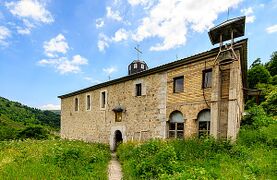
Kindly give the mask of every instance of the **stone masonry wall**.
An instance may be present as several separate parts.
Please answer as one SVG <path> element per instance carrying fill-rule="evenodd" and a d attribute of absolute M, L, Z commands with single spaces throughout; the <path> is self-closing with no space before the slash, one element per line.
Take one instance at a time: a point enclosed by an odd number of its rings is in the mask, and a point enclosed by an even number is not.
<path fill-rule="evenodd" d="M 203 70 L 213 68 L 214 58 L 210 58 L 199 62 L 187 65 L 168 71 L 167 82 L 168 91 L 167 100 L 167 111 L 166 116 L 169 121 L 169 117 L 172 112 L 177 110 L 183 113 L 185 121 L 184 136 L 189 137 L 193 136 L 197 134 L 198 128 L 197 117 L 199 112 L 204 109 L 210 109 L 211 92 L 211 88 L 207 88 L 203 89 L 202 86 L 202 78 Z M 184 76 L 184 92 L 176 93 L 173 92 L 173 78 L 180 76 Z"/>
<path fill-rule="evenodd" d="M 131 140 L 132 139 L 137 140 L 138 136 L 138 132 L 143 131 L 141 138 L 147 139 L 154 137 L 164 137 L 164 126 L 166 111 L 166 73 L 161 74 L 156 74 L 133 80 L 128 81 L 92 91 L 67 98 L 62 99 L 61 132 L 61 137 L 69 139 L 77 139 L 105 143 L 111 143 L 114 136 L 114 132 L 117 130 L 121 130 L 123 137 L 123 141 Z M 115 113 L 111 110 L 114 108 L 119 105 L 120 105 L 126 108 L 126 112 L 123 112 L 122 117 L 122 122 L 115 122 Z M 107 104 L 105 109 L 100 109 L 100 95 L 102 91 L 107 91 Z M 140 83 L 142 84 L 142 96 L 135 96 L 135 84 Z M 91 110 L 86 110 L 86 95 L 90 94 L 92 98 L 92 105 Z M 74 111 L 74 99 L 79 97 L 79 111 Z"/>
<path fill-rule="evenodd" d="M 109 143 L 113 148 L 114 144 L 114 135 L 116 130 L 120 130 L 122 134 L 124 142 L 131 140 L 145 140 L 151 138 L 168 138 L 168 123 L 170 114 L 177 110 L 183 113 L 185 121 L 184 134 L 184 138 L 197 135 L 198 131 L 198 122 L 197 120 L 199 112 L 205 109 L 211 109 L 211 135 L 217 137 L 220 130 L 220 102 L 221 94 L 220 79 L 220 72 L 219 68 L 215 63 L 215 57 L 199 61 L 163 72 L 154 74 L 101 88 L 74 96 L 62 99 L 61 106 L 62 110 L 61 119 L 61 138 L 76 139 L 93 142 Z M 228 137 L 235 137 L 238 131 L 240 119 L 243 109 L 243 92 L 242 77 L 240 65 L 240 61 L 235 61 L 231 66 L 230 76 L 231 75 L 230 85 L 228 93 L 232 92 L 232 96 L 228 98 L 229 104 L 225 106 L 228 110 L 226 116 L 228 116 Z M 212 87 L 203 89 L 202 86 L 203 70 L 212 68 Z M 184 92 L 176 93 L 173 92 L 173 79 L 180 76 L 184 76 Z M 122 115 L 122 122 L 115 122 L 115 114 L 112 110 L 118 105 L 125 107 L 126 111 Z M 107 104 L 105 109 L 100 108 L 101 94 L 102 91 L 107 91 Z M 142 96 L 135 96 L 135 88 L 137 83 L 142 83 Z M 86 110 L 86 96 L 89 94 L 92 98 L 91 110 Z M 79 111 L 74 111 L 74 100 L 77 96 L 79 100 Z"/>

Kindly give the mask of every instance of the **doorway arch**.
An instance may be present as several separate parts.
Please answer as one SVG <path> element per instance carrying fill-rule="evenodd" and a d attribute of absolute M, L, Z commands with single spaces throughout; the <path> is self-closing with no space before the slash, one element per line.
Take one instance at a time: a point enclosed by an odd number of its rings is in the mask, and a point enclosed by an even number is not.
<path fill-rule="evenodd" d="M 123 138 L 122 133 L 120 130 L 116 130 L 114 133 L 114 150 L 115 152 L 119 144 L 121 144 L 123 142 Z"/>

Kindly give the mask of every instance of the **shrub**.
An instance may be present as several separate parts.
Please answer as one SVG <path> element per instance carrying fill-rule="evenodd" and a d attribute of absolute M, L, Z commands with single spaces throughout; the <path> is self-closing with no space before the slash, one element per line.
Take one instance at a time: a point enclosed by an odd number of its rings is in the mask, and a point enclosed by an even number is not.
<path fill-rule="evenodd" d="M 0 141 L 7 140 L 15 139 L 17 135 L 17 133 L 16 129 L 5 126 L 2 126 L 1 122 L 0 124 Z"/>
<path fill-rule="evenodd" d="M 275 147 L 277 146 L 277 125 L 275 124 L 271 124 L 266 127 L 261 127 L 261 128 L 256 130 L 254 129 L 245 128 L 241 128 L 239 135 L 239 140 L 238 138 L 239 143 L 244 145 L 249 146 L 260 144 L 262 144 Z"/>
<path fill-rule="evenodd" d="M 133 176 L 138 178 L 149 179 L 153 179 L 157 178 L 161 174 L 170 174 L 174 172 L 176 168 L 177 155 L 173 146 L 164 141 L 158 140 L 152 140 L 145 143 L 141 144 L 126 143 L 119 146 L 117 154 L 119 155 L 119 159 L 123 162 L 123 166 L 127 169 L 129 176 Z"/>
<path fill-rule="evenodd" d="M 0 163 L 1 161 L 0 179 L 107 179 L 107 169 L 110 158 L 110 152 L 108 146 L 106 145 L 94 143 L 87 143 L 79 141 L 55 140 L 39 140 L 27 139 L 22 141 L 4 141 L 0 142 Z"/>
<path fill-rule="evenodd" d="M 44 128 L 40 126 L 29 126 L 19 132 L 17 136 L 17 138 L 22 139 L 30 138 L 33 139 L 47 139 L 48 137 L 49 132 Z"/>
<path fill-rule="evenodd" d="M 264 110 L 261 106 L 257 106 L 255 105 L 248 110 L 246 115 L 244 116 L 242 121 L 242 125 L 247 125 L 252 128 L 256 129 L 264 126 L 268 126 L 270 124 L 275 123 L 275 120 L 271 117 L 267 116 L 266 112 Z"/>
<path fill-rule="evenodd" d="M 277 116 L 277 88 L 274 89 L 276 90 L 271 91 L 266 97 L 266 101 L 264 101 L 261 105 L 265 110 L 268 114 L 275 116 Z"/>
<path fill-rule="evenodd" d="M 270 78 L 270 83 L 273 85 L 277 85 L 277 75 L 273 76 L 272 76 L 271 80 Z"/>

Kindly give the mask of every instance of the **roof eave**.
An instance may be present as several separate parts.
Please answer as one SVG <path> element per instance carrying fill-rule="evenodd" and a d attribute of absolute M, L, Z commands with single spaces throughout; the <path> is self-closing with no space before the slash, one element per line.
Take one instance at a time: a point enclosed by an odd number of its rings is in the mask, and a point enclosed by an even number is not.
<path fill-rule="evenodd" d="M 93 90 L 98 89 L 112 85 L 134 79 L 143 77 L 149 75 L 173 69 L 180 66 L 189 64 L 216 56 L 218 52 L 219 48 L 220 47 L 217 47 L 205 52 L 201 53 L 185 58 L 169 63 L 153 68 L 132 75 L 126 76 L 116 79 L 99 84 L 86 88 L 69 93 L 59 96 L 57 97 L 62 99 L 83 93 Z M 235 42 L 234 47 L 236 49 L 242 50 L 241 54 L 243 54 L 242 64 L 243 82 L 244 87 L 246 87 L 246 83 L 247 63 L 247 40 L 249 39 L 242 39 L 242 40 Z"/>

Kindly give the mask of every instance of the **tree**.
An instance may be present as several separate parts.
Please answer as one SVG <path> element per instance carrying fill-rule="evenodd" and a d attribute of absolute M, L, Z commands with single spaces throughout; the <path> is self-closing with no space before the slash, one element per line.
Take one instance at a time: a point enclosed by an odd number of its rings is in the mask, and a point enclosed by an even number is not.
<path fill-rule="evenodd" d="M 252 68 L 258 65 L 262 65 L 261 60 L 262 59 L 258 58 L 255 60 L 254 61 L 251 65 L 250 68 Z"/>
<path fill-rule="evenodd" d="M 255 66 L 251 68 L 248 72 L 247 79 L 248 77 L 248 84 L 250 88 L 255 88 L 258 83 L 268 83 L 271 77 L 271 76 L 268 70 L 261 64 L 256 64 L 258 65 L 253 65 Z"/>
<path fill-rule="evenodd" d="M 266 96 L 266 101 L 261 104 L 262 106 L 268 114 L 275 116 L 277 116 L 277 88 L 275 85 L 275 89 Z"/>
<path fill-rule="evenodd" d="M 277 51 L 276 51 L 272 53 L 270 61 L 267 63 L 266 63 L 265 67 L 267 68 L 271 75 L 272 76 L 273 76 L 277 75 Z"/>

